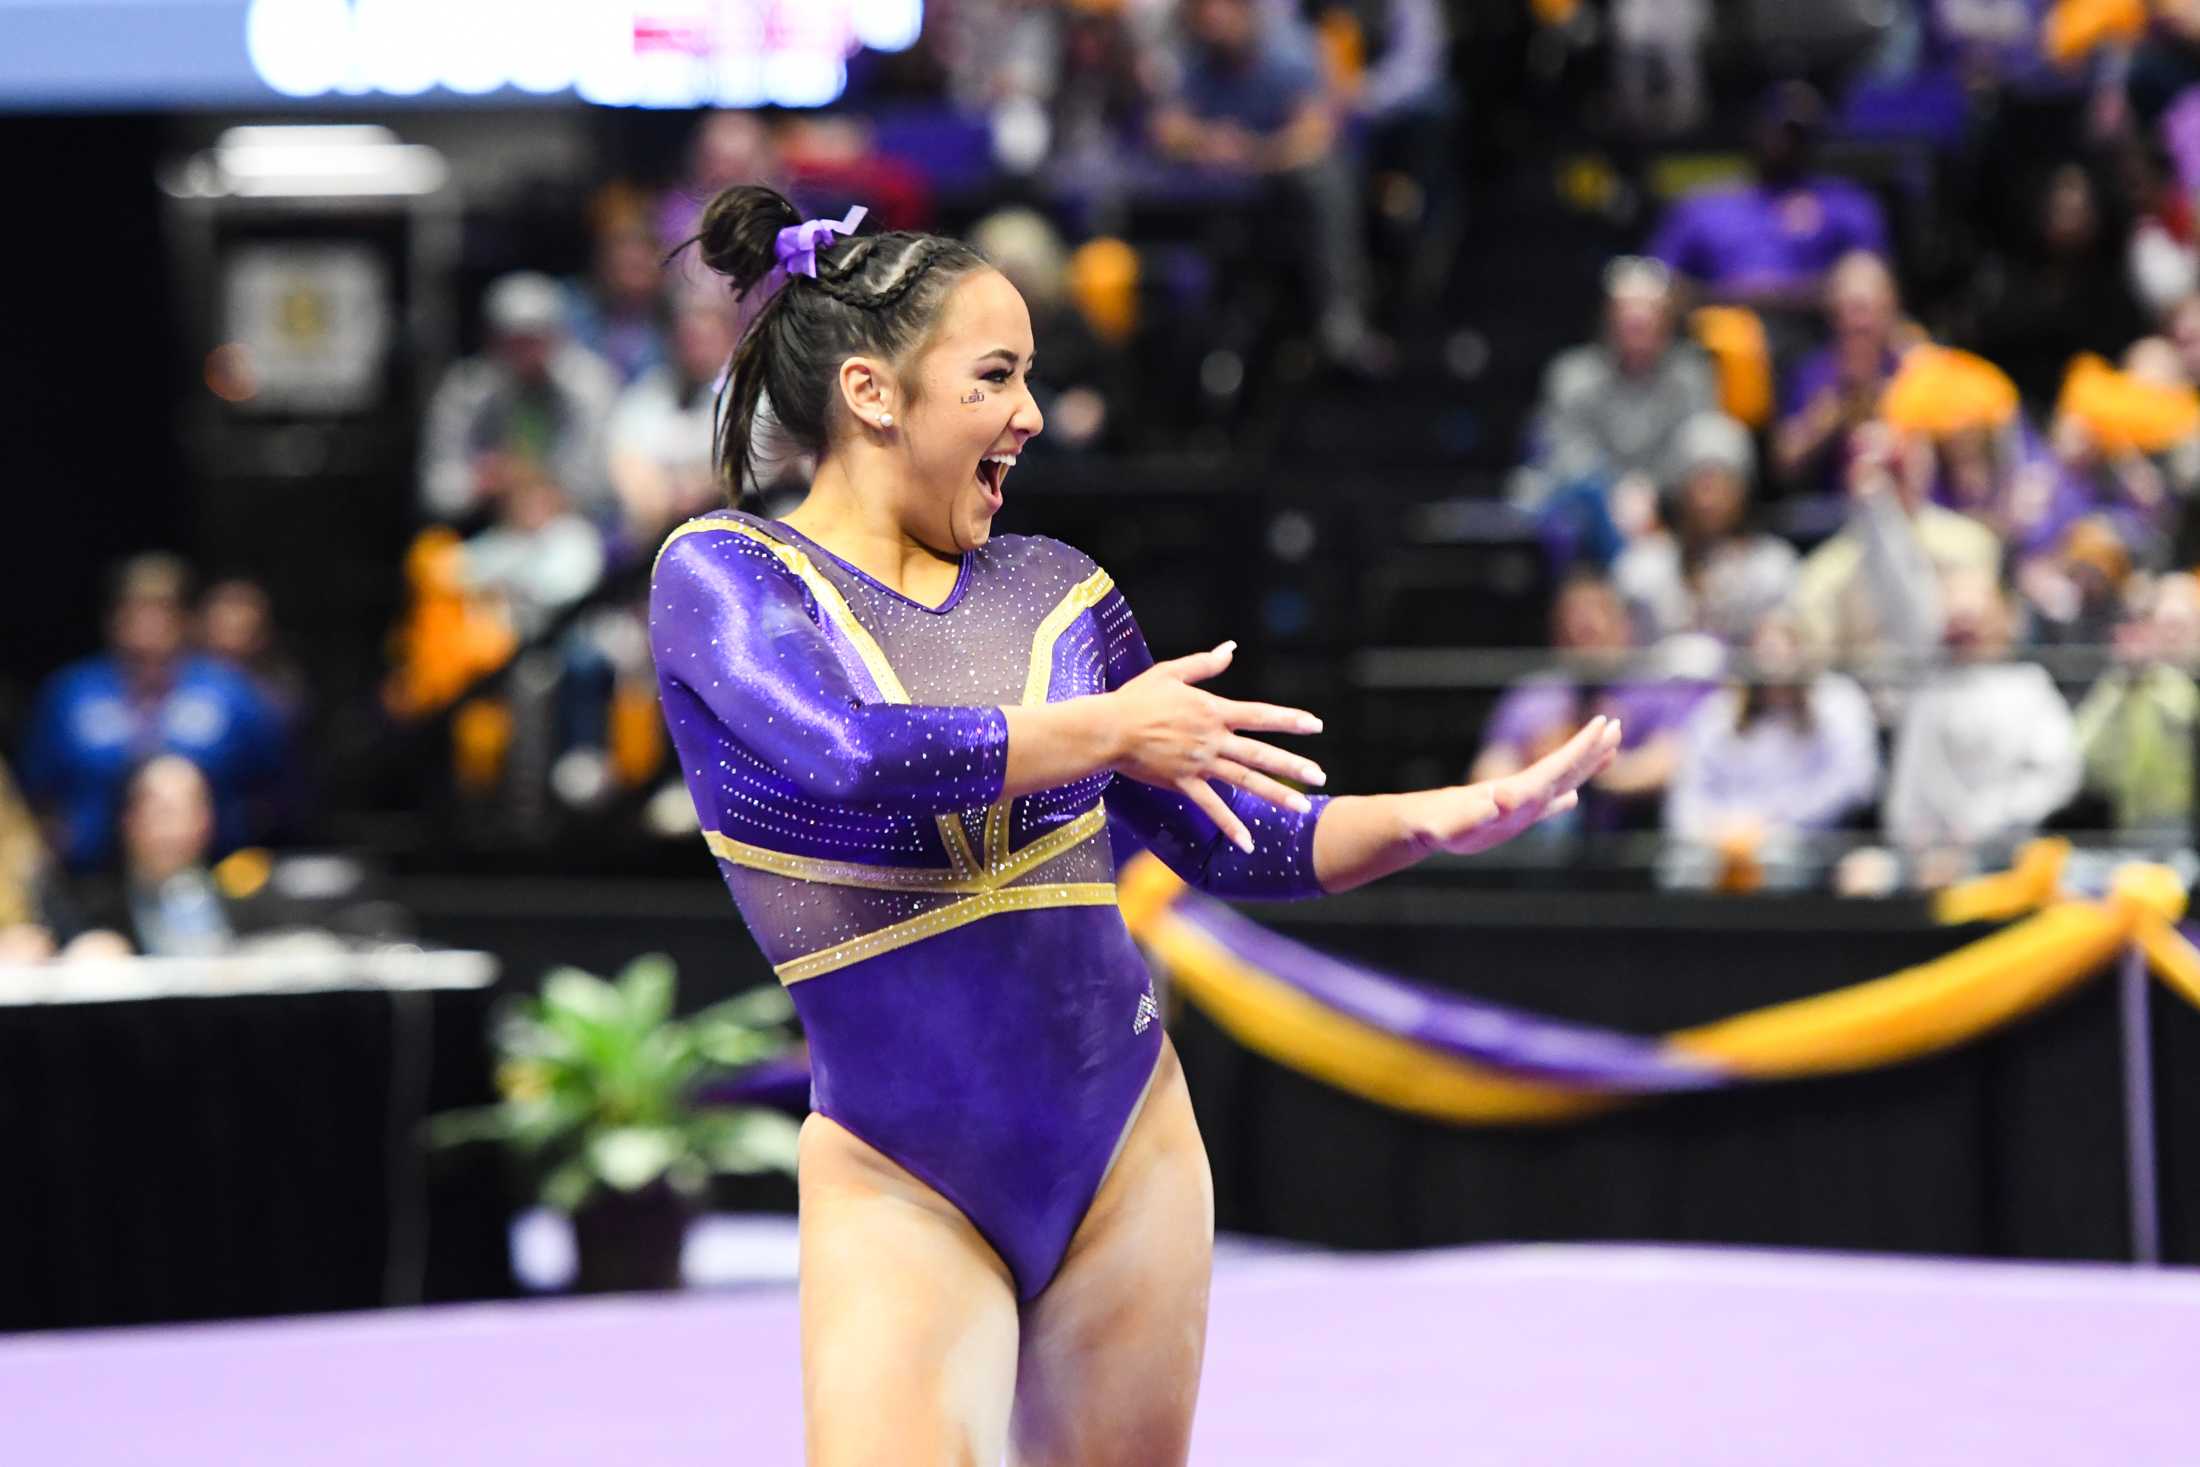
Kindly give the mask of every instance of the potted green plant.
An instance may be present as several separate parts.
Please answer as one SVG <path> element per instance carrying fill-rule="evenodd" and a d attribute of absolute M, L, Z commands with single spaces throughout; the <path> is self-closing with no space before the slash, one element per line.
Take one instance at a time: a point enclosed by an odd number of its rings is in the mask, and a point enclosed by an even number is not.
<path fill-rule="evenodd" d="M 492 1025 L 500 1103 L 434 1117 L 429 1136 L 437 1146 L 492 1140 L 505 1144 L 535 1175 L 541 1202 L 573 1217 L 582 1291 L 677 1288 L 685 1230 L 714 1174 L 794 1170 L 798 1123 L 778 1110 L 699 1104 L 698 1089 L 790 1050 L 792 1006 L 780 987 L 761 988 L 676 1020 L 673 1016 L 676 976 L 669 957 L 653 955 L 636 959 L 611 983 L 571 967 L 548 973 L 538 995 L 507 1000 Z"/>

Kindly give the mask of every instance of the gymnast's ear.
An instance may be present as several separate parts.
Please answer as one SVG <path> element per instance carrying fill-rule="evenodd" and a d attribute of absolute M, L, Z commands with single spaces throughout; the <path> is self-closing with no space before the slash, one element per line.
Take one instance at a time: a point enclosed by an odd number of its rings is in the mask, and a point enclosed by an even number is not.
<path fill-rule="evenodd" d="M 898 380 L 890 367 L 878 357 L 855 355 L 842 360 L 837 376 L 837 384 L 842 405 L 859 431 L 878 433 L 891 427 L 897 414 L 903 410 Z"/>

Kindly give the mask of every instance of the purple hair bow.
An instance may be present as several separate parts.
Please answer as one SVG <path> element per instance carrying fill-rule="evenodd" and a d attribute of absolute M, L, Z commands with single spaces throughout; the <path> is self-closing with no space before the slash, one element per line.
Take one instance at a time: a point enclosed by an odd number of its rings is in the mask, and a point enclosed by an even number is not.
<path fill-rule="evenodd" d="M 815 278 L 817 274 L 816 252 L 831 245 L 834 235 L 853 235 L 867 213 L 866 206 L 851 206 L 843 220 L 815 219 L 781 229 L 777 235 L 775 247 L 780 265 L 788 275 L 800 274 Z"/>

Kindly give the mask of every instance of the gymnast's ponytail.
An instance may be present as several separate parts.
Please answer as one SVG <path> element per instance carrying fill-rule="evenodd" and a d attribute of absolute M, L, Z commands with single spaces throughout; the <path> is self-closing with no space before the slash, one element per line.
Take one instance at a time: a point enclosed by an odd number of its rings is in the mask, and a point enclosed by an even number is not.
<path fill-rule="evenodd" d="M 701 258 L 745 302 L 761 288 L 773 293 L 745 330 L 734 352 L 716 411 L 715 461 L 732 505 L 768 485 L 760 480 L 757 453 L 761 413 L 768 411 L 789 450 L 824 456 L 840 417 L 839 368 L 851 355 L 877 356 L 899 367 L 911 363 L 931 338 L 952 287 L 988 263 L 973 247 L 945 237 L 908 232 L 835 238 L 821 226 L 812 226 L 815 248 L 804 250 L 794 242 L 805 221 L 786 196 L 761 185 L 732 185 L 707 204 L 694 240 Z M 913 392 L 914 373 L 904 373 L 905 393 Z"/>

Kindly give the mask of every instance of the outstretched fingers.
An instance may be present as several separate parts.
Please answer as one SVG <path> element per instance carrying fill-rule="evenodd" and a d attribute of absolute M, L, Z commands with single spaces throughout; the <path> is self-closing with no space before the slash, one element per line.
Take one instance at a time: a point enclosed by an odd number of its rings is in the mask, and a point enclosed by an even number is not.
<path fill-rule="evenodd" d="M 1188 684 L 1203 681 L 1218 676 L 1230 666 L 1237 643 L 1233 640 L 1222 643 L 1210 650 L 1190 654 L 1155 664 L 1153 669 Z"/>
<path fill-rule="evenodd" d="M 1209 818 L 1236 847 L 1249 854 L 1254 850 L 1251 833 L 1229 806 L 1202 776 L 1186 776 L 1176 781 L 1176 788 Z"/>
<path fill-rule="evenodd" d="M 1323 730 L 1321 718 L 1305 710 L 1278 705 L 1218 698 L 1223 720 L 1233 730 L 1301 734 L 1317 734 Z"/>
<path fill-rule="evenodd" d="M 1301 813 L 1311 810 L 1311 803 L 1304 794 L 1266 775 L 1229 759 L 1220 759 L 1209 770 L 1209 777 L 1221 780 L 1272 804 Z"/>
<path fill-rule="evenodd" d="M 1318 787 L 1326 784 L 1326 773 L 1316 762 L 1259 740 L 1234 735 L 1222 741 L 1219 751 L 1222 758 L 1276 777 Z"/>
<path fill-rule="evenodd" d="M 1608 766 L 1618 749 L 1622 730 L 1617 719 L 1599 716 L 1582 727 L 1567 743 L 1525 770 L 1519 778 L 1529 799 L 1553 800 L 1577 789 Z"/>

